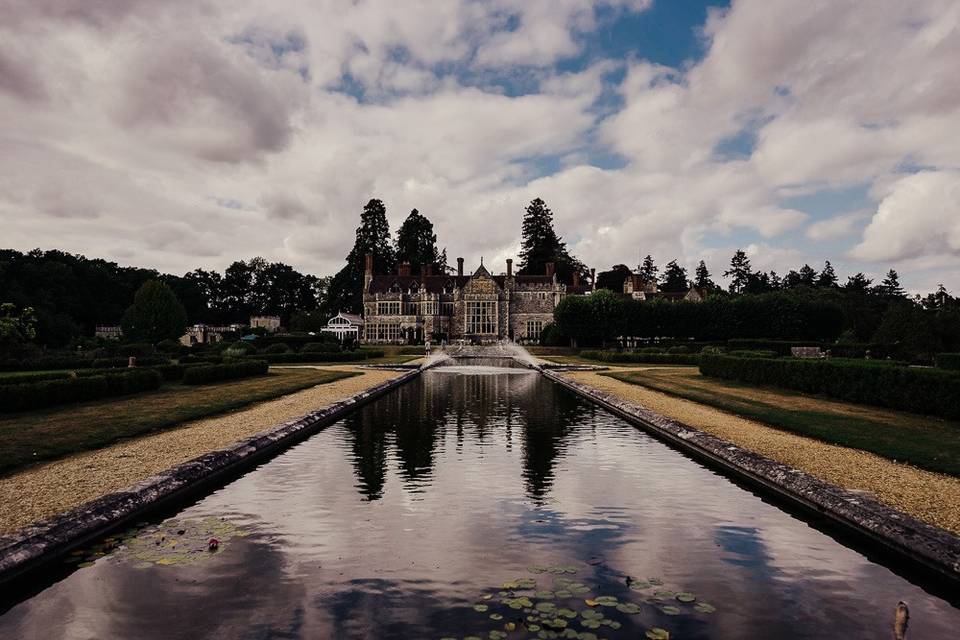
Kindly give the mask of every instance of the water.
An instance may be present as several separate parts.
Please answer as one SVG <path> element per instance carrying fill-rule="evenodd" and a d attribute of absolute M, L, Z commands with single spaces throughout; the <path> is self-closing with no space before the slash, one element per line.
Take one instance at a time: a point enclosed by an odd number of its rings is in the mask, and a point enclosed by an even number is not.
<path fill-rule="evenodd" d="M 537 599 L 533 591 L 516 591 L 535 602 L 593 612 L 621 627 L 602 626 L 593 632 L 602 638 L 636 638 L 659 626 L 674 638 L 888 638 L 897 600 L 908 601 L 912 613 L 909 639 L 956 637 L 960 611 L 858 553 L 527 369 L 504 373 L 505 361 L 491 360 L 474 369 L 461 362 L 445 363 L 186 508 L 165 525 L 163 545 L 155 546 L 148 526 L 125 549 L 106 551 L 25 600 L 11 593 L 0 617 L 0 638 L 157 638 L 427 638 L 481 636 L 529 614 L 498 604 L 502 584 L 520 578 L 537 580 L 537 589 L 554 591 L 554 600 Z M 166 547 L 173 540 L 190 547 L 194 529 L 205 521 L 223 541 L 217 552 L 182 553 Z M 636 615 L 583 602 L 603 594 L 639 606 Z M 639 581 L 655 578 L 663 585 L 634 589 L 627 588 L 628 576 Z M 680 603 L 675 592 L 691 592 L 696 601 Z M 584 633 L 582 613 L 567 626 Z M 716 612 L 697 611 L 698 602 L 708 602 Z M 538 637 L 513 630 L 507 638 Z M 652 601 L 654 590 L 674 592 Z"/>

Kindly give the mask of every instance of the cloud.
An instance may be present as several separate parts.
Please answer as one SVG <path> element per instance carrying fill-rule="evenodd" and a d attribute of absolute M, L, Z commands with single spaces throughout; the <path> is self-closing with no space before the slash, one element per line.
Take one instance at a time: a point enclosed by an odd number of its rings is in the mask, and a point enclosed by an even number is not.
<path fill-rule="evenodd" d="M 853 257 L 864 260 L 900 260 L 944 254 L 960 256 L 960 171 L 924 171 L 901 179 L 891 185 L 865 230 L 862 241 L 851 252 Z"/>
<path fill-rule="evenodd" d="M 843 214 L 815 222 L 806 228 L 805 234 L 810 240 L 823 241 L 835 240 L 853 235 L 858 231 L 864 220 L 870 218 L 870 213 L 862 211 L 848 214 Z"/>

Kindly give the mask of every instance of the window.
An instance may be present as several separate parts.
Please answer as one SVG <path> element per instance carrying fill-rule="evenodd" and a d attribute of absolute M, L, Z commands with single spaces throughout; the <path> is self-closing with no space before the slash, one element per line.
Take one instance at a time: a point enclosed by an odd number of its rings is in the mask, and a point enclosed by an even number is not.
<path fill-rule="evenodd" d="M 421 303 L 421 315 L 437 315 L 437 301 L 426 301 Z"/>
<path fill-rule="evenodd" d="M 389 301 L 387 302 L 378 302 L 377 309 L 378 315 L 400 315 L 401 305 L 400 301 Z"/>
<path fill-rule="evenodd" d="M 465 301 L 465 332 L 469 334 L 492 334 L 496 333 L 497 327 L 497 305 L 496 301 Z"/>
<path fill-rule="evenodd" d="M 529 339 L 539 340 L 541 334 L 543 329 L 543 320 L 528 320 L 526 324 L 526 337 Z"/>
<path fill-rule="evenodd" d="M 399 324 L 373 323 L 375 324 L 368 324 L 365 328 L 366 340 L 396 341 L 400 339 L 400 328 Z"/>
<path fill-rule="evenodd" d="M 447 316 L 454 316 L 454 302 L 442 302 L 441 305 L 441 311 L 442 315 Z"/>

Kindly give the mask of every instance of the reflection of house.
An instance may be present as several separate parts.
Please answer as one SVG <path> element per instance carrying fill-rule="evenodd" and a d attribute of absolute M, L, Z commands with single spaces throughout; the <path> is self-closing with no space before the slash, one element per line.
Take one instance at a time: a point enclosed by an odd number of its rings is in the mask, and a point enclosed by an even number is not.
<path fill-rule="evenodd" d="M 565 294 L 588 292 L 592 287 L 581 285 L 578 273 L 571 288 L 559 281 L 550 262 L 543 275 L 514 275 L 511 260 L 507 260 L 506 275 L 493 275 L 482 265 L 471 275 L 464 275 L 462 258 L 458 258 L 457 275 L 434 274 L 430 265 L 424 266 L 419 275 L 413 275 L 409 264 L 401 264 L 396 274 L 373 275 L 372 256 L 367 256 L 363 293 L 364 343 L 417 343 L 429 339 L 434 341 L 463 339 L 482 343 L 507 338 L 519 341 L 538 341 L 543 328 L 553 320 L 553 310 Z"/>
<path fill-rule="evenodd" d="M 269 333 L 274 333 L 278 331 L 280 327 L 280 316 L 265 315 L 263 316 L 251 316 L 249 326 L 252 328 L 256 328 L 260 327 L 266 329 Z"/>
<path fill-rule="evenodd" d="M 187 328 L 186 332 L 180 339 L 180 343 L 186 346 L 190 346 L 196 344 L 213 344 L 223 341 L 228 334 L 236 334 L 242 330 L 243 326 L 238 324 L 233 324 L 225 326 L 211 326 L 203 324 L 197 324 Z"/>
<path fill-rule="evenodd" d="M 678 300 L 701 301 L 706 297 L 707 293 L 705 289 L 699 289 L 691 285 L 688 290 L 677 292 L 665 292 L 660 290 L 656 282 L 646 282 L 641 274 L 631 273 L 624 282 L 623 293 L 633 299 L 640 301 L 647 301 L 660 299 L 667 300 Z"/>
<path fill-rule="evenodd" d="M 119 326 L 95 326 L 95 337 L 106 339 L 119 340 L 122 336 L 122 328 Z"/>
<path fill-rule="evenodd" d="M 357 341 L 362 335 L 362 331 L 364 322 L 361 316 L 341 312 L 334 317 L 330 319 L 325 327 L 321 329 L 321 332 L 334 334 L 342 342 L 345 340 L 350 340 Z"/>

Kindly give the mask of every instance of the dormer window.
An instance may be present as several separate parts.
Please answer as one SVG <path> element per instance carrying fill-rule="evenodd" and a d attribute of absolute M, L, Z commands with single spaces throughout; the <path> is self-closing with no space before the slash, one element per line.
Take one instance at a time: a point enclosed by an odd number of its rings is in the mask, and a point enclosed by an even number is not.
<path fill-rule="evenodd" d="M 394 281 L 392 285 L 390 286 L 389 291 L 391 293 L 400 293 L 402 292 L 402 288 L 398 282 Z"/>
<path fill-rule="evenodd" d="M 454 286 L 453 282 L 448 280 L 444 285 L 443 289 L 443 293 L 446 294 L 452 294 L 454 290 L 455 286 Z"/>
<path fill-rule="evenodd" d="M 411 294 L 417 294 L 419 291 L 419 286 L 417 282 L 413 282 L 410 287 L 409 292 Z"/>

